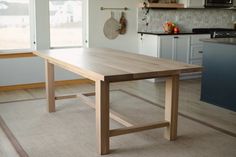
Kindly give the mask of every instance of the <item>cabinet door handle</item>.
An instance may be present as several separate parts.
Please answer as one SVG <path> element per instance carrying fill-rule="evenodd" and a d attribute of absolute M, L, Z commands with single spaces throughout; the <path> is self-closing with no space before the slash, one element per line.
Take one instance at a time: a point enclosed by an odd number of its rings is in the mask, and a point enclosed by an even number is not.
<path fill-rule="evenodd" d="M 180 37 L 177 36 L 173 38 L 177 39 Z"/>
<path fill-rule="evenodd" d="M 204 51 L 199 51 L 197 52 L 202 54 L 203 52 Z"/>

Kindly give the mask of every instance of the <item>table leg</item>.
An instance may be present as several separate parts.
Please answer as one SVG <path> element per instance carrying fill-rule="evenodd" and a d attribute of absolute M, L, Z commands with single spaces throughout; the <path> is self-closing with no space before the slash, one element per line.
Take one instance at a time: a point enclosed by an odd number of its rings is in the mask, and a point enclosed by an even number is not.
<path fill-rule="evenodd" d="M 109 84 L 108 82 L 100 81 L 96 81 L 96 131 L 97 141 L 98 153 L 102 155 L 108 154 L 109 152 Z"/>
<path fill-rule="evenodd" d="M 166 128 L 165 133 L 165 138 L 167 138 L 169 140 L 175 140 L 177 137 L 177 131 L 178 113 L 178 104 L 179 86 L 179 75 L 174 75 L 166 80 L 166 86 L 165 103 L 165 120 L 169 122 L 169 126 Z"/>
<path fill-rule="evenodd" d="M 48 104 L 48 111 L 51 112 L 55 112 L 55 95 L 54 74 L 54 65 L 50 63 L 46 60 L 45 63 L 45 70 L 46 74 L 45 72 L 46 80 L 46 93 Z"/>

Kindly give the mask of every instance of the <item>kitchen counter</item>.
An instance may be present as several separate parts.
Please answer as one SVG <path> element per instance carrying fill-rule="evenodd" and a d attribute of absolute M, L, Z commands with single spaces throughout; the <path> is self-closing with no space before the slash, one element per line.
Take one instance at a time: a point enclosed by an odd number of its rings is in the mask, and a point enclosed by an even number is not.
<path fill-rule="evenodd" d="M 142 34 L 157 35 L 188 35 L 203 34 L 211 34 L 209 33 L 199 33 L 187 32 L 173 33 L 169 34 L 171 33 L 161 32 L 139 32 L 137 33 Z"/>
<path fill-rule="evenodd" d="M 201 41 L 206 42 L 217 43 L 221 44 L 225 44 L 236 45 L 236 38 L 213 38 L 211 39 L 200 39 Z"/>

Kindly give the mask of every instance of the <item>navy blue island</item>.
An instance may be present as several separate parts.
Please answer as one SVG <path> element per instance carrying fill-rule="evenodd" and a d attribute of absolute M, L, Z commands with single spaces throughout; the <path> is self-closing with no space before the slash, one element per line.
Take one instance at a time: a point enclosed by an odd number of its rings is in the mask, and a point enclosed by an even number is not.
<path fill-rule="evenodd" d="M 213 39 L 201 39 L 204 43 L 203 52 L 203 68 L 202 81 L 201 96 L 201 100 L 218 106 L 226 108 L 231 110 L 236 111 L 236 38 L 215 38 Z"/>

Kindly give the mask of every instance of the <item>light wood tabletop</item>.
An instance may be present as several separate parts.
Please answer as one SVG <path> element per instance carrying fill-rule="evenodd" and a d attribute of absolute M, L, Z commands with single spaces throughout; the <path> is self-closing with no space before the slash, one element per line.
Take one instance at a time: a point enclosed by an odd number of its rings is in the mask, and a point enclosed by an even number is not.
<path fill-rule="evenodd" d="M 84 74 L 90 79 L 95 81 L 97 80 L 117 81 L 139 79 L 144 79 L 144 78 L 165 76 L 182 73 L 200 71 L 201 67 L 200 66 L 192 65 L 174 61 L 157 58 L 131 53 L 116 50 L 108 49 L 77 48 L 75 49 L 67 49 L 47 50 L 37 51 L 33 53 L 43 58 L 48 59 L 52 62 L 67 69 L 73 69 L 73 72 L 80 74 Z"/>
<path fill-rule="evenodd" d="M 110 139 L 111 137 L 157 128 L 165 127 L 165 138 L 169 140 L 176 140 L 177 136 L 178 109 L 179 87 L 179 77 L 181 73 L 198 72 L 202 70 L 201 66 L 187 64 L 179 62 L 168 60 L 145 56 L 143 55 L 108 49 L 86 48 L 75 48 L 71 49 L 65 49 L 43 50 L 32 52 L 36 55 L 41 57 L 45 60 L 46 88 L 48 104 L 48 112 L 56 112 L 55 100 L 58 100 L 77 97 L 93 108 L 95 108 L 96 114 L 96 133 L 98 153 L 102 155 L 109 153 L 110 147 Z M 112 82 L 130 81 L 135 80 L 152 78 L 156 78 L 158 77 L 169 77 L 166 79 L 165 102 L 165 119 L 164 121 L 146 124 L 133 124 L 125 117 L 111 110 L 109 106 L 110 100 L 109 89 Z M 54 65 L 58 66 L 92 80 L 95 81 L 95 93 L 81 93 L 73 95 L 55 96 L 54 69 Z M 115 129 L 110 130 L 109 118 L 111 118 L 124 125 L 126 127 Z M 87 97 L 95 94 L 95 103 Z"/>

